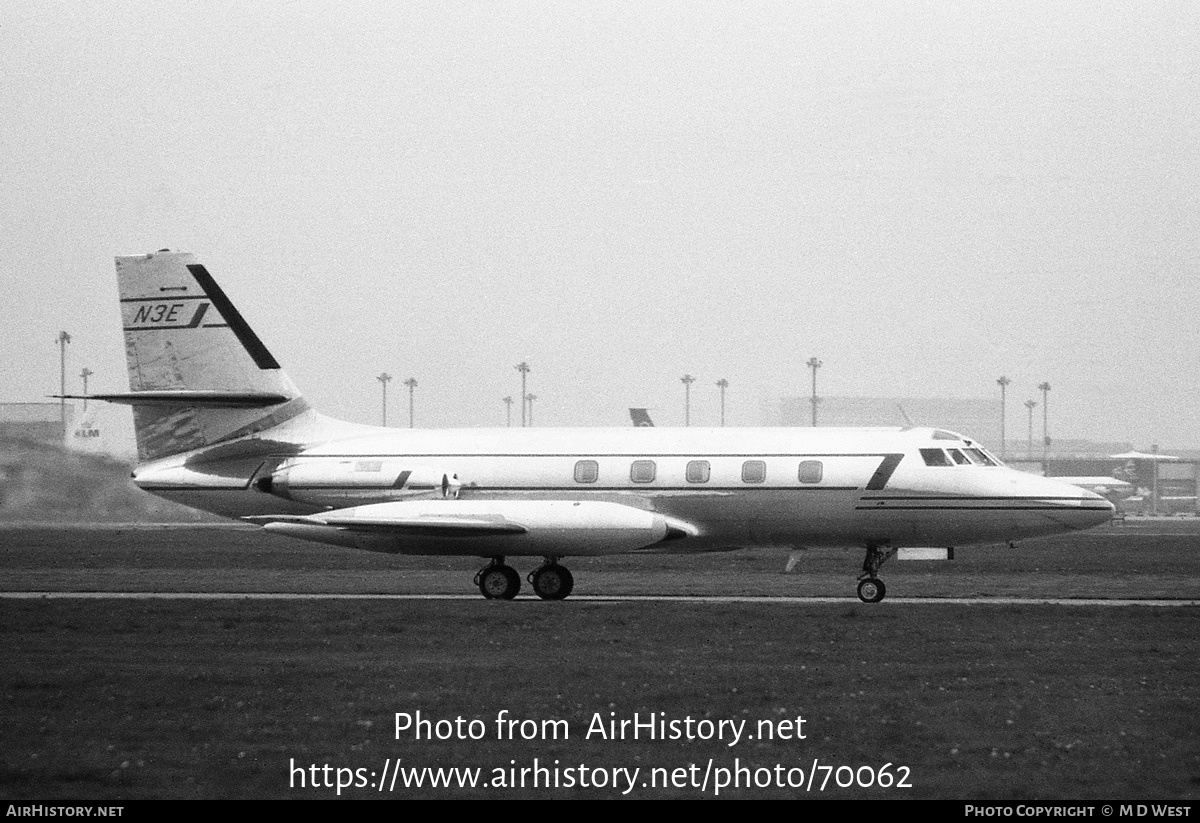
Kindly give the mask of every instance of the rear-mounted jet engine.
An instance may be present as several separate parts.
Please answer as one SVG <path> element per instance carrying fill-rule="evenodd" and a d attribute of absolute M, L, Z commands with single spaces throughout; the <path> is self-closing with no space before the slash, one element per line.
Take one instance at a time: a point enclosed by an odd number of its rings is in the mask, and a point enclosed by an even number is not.
<path fill-rule="evenodd" d="M 397 459 L 326 458 L 322 459 L 294 459 L 282 464 L 272 473 L 255 481 L 255 487 L 261 491 L 295 502 L 313 505 L 341 507 L 351 504 L 363 504 L 403 500 L 457 498 L 461 484 L 457 474 L 449 471 L 414 465 L 409 461 Z"/>

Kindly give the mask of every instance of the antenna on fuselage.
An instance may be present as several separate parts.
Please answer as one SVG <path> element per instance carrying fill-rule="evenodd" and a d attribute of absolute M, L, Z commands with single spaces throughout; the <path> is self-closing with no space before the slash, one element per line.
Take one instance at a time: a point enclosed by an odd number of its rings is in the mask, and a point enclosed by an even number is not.
<path fill-rule="evenodd" d="M 915 424 L 906 412 L 901 404 L 897 404 L 897 407 L 906 425 L 905 428 L 914 428 Z"/>

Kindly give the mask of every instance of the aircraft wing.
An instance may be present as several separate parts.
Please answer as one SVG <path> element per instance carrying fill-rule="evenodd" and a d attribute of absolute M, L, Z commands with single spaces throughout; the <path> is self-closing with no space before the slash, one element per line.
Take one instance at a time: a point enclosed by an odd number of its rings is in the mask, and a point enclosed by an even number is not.
<path fill-rule="evenodd" d="M 324 525 L 345 528 L 355 531 L 411 536 L 478 536 L 516 534 L 523 534 L 528 531 L 524 526 L 503 521 L 468 518 L 440 517 L 410 519 L 330 518 L 323 520 Z"/>
<path fill-rule="evenodd" d="M 1067 483 L 1091 491 L 1103 494 L 1110 492 L 1118 493 L 1133 490 L 1133 485 L 1127 481 L 1109 476 L 1051 476 L 1050 479 Z"/>
<path fill-rule="evenodd" d="M 477 517 L 430 516 L 404 517 L 341 517 L 337 511 L 324 515 L 292 516 L 286 515 L 242 518 L 248 521 L 268 525 L 274 523 L 288 523 L 332 527 L 384 535 L 436 537 L 504 535 L 522 534 L 528 531 L 524 526 L 500 519 Z"/>
<path fill-rule="evenodd" d="M 286 515 L 242 518 L 275 533 L 312 539 L 319 536 L 333 542 L 404 553 L 479 554 L 481 546 L 493 546 L 498 554 L 540 554 L 551 557 L 569 553 L 592 555 L 644 550 L 653 545 L 697 534 L 694 526 L 646 509 L 607 501 L 559 500 L 469 500 L 447 499 L 402 501 L 352 507 L 305 515 Z"/>

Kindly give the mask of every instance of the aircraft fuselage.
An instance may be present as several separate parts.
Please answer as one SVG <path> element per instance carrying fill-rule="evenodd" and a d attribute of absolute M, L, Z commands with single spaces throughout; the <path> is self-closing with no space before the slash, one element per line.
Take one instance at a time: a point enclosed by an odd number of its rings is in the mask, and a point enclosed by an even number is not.
<path fill-rule="evenodd" d="M 519 501 L 570 501 L 614 504 L 595 507 L 587 526 L 599 537 L 560 554 L 711 551 L 754 546 L 954 546 L 1014 540 L 1090 527 L 1110 519 L 1113 509 L 1107 500 L 1084 490 L 973 458 L 955 462 L 980 447 L 968 439 L 928 429 L 686 428 L 404 430 L 378 429 L 275 452 L 270 441 L 249 439 L 239 449 L 225 446 L 142 465 L 134 475 L 140 487 L 184 504 L 234 517 L 375 509 L 370 514 L 412 513 L 423 517 L 470 516 L 478 501 L 506 501 L 513 514 L 533 518 L 539 507 L 517 512 Z M 329 542 L 413 554 L 546 555 L 557 525 L 536 528 L 550 537 L 535 541 L 521 535 L 405 536 L 403 540 L 362 532 Z M 683 530 L 683 539 L 665 540 L 649 526 L 645 545 L 631 546 L 629 539 L 602 540 L 608 520 L 633 515 L 622 508 L 652 513 Z M 314 524 L 283 524 L 271 529 L 312 539 Z M 945 464 L 930 465 L 922 449 L 942 451 Z"/>

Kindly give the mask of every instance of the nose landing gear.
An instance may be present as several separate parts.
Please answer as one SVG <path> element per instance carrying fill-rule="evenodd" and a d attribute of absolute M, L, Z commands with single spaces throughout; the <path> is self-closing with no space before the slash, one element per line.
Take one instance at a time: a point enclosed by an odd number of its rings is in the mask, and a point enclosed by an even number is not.
<path fill-rule="evenodd" d="M 877 576 L 879 570 L 886 561 L 896 554 L 897 549 L 890 547 L 882 547 L 876 544 L 868 544 L 863 565 L 863 573 L 859 578 L 857 593 L 860 600 L 865 603 L 878 603 L 884 599 L 886 592 L 886 588 L 883 582 Z"/>
<path fill-rule="evenodd" d="M 884 597 L 886 592 L 886 588 L 883 582 L 876 578 L 871 578 L 860 579 L 857 589 L 858 598 L 865 603 L 876 603 L 881 601 Z"/>

